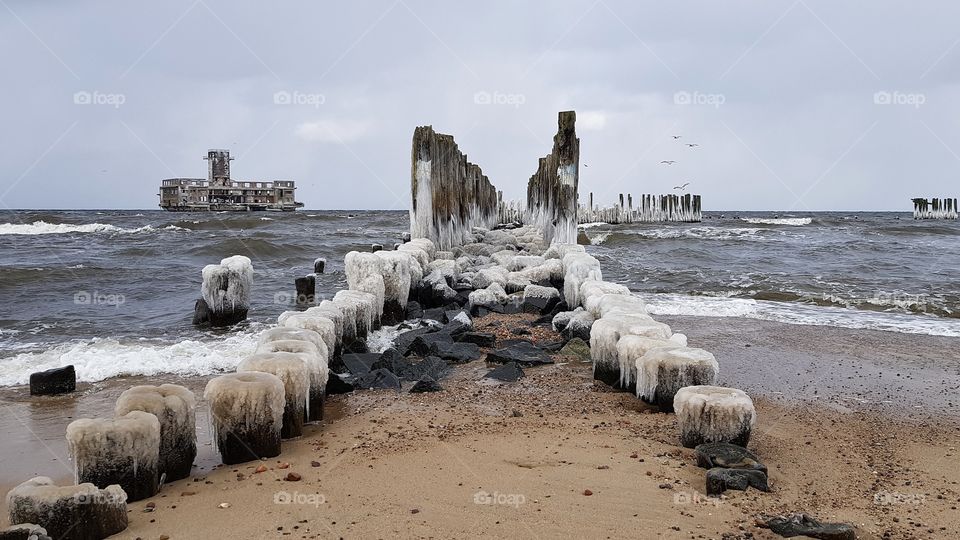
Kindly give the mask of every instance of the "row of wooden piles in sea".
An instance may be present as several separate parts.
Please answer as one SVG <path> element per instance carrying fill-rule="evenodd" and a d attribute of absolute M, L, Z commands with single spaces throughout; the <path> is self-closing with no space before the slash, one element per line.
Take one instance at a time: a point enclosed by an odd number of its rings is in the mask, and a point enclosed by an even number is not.
<path fill-rule="evenodd" d="M 914 208 L 913 213 L 914 219 L 958 219 L 958 198 L 934 198 L 929 200 L 925 198 L 916 198 L 912 199 Z"/>
<path fill-rule="evenodd" d="M 633 195 L 629 194 L 619 194 L 619 202 L 611 206 L 599 206 L 594 204 L 594 195 L 590 192 L 588 204 L 577 204 L 576 222 L 580 224 L 602 222 L 612 224 L 620 224 L 650 222 L 674 222 L 695 223 L 702 222 L 701 196 L 694 194 L 668 194 L 664 195 L 644 194 L 639 197 L 635 207 Z M 498 192 L 498 218 L 500 223 L 508 223 L 527 224 L 531 222 L 526 204 L 522 201 L 503 201 L 502 192 Z"/>

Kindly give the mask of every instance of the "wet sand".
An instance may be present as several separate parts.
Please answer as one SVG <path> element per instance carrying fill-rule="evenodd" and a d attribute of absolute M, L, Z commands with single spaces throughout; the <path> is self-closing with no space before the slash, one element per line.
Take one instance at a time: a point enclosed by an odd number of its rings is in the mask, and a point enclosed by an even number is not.
<path fill-rule="evenodd" d="M 956 468 L 960 429 L 956 399 L 960 380 L 959 339 L 793 325 L 727 318 L 660 317 L 697 346 L 713 351 L 721 366 L 720 383 L 743 388 L 756 400 L 759 417 L 750 446 L 769 467 L 772 493 L 734 492 L 718 500 L 703 497 L 705 471 L 696 467 L 692 451 L 678 447 L 675 417 L 657 413 L 629 395 L 593 385 L 589 363 L 560 358 L 557 365 L 527 369 L 521 382 L 498 385 L 481 379 L 486 370 L 482 361 L 462 366 L 442 383 L 446 390 L 432 395 L 373 391 L 329 398 L 325 423 L 309 427 L 304 437 L 284 443 L 283 454 L 262 473 L 253 472 L 259 463 L 216 468 L 202 402 L 197 413 L 200 456 L 192 479 L 169 484 L 157 497 L 130 505 L 130 527 L 118 538 L 277 537 L 613 537 L 734 538 L 749 533 L 760 539 L 774 536 L 753 524 L 758 514 L 803 511 L 827 521 L 845 521 L 857 525 L 862 538 L 956 538 L 960 533 L 960 468 Z M 73 477 L 63 438 L 65 425 L 77 417 L 109 414 L 119 393 L 142 377 L 83 386 L 77 396 L 32 400 L 22 388 L 0 393 L 3 406 L 0 485 L 4 490 L 38 473 L 68 482 Z M 180 381 L 201 394 L 206 377 Z M 290 471 L 302 475 L 300 482 L 283 480 Z M 157 510 L 143 512 L 152 500 Z"/>

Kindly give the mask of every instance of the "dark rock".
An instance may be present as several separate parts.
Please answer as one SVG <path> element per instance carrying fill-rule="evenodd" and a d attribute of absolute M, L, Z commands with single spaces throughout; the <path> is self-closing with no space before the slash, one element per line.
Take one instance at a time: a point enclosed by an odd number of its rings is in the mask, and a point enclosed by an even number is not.
<path fill-rule="evenodd" d="M 295 279 L 296 295 L 296 304 L 311 304 L 315 301 L 316 281 L 314 275 L 308 275 L 308 276 L 297 278 Z"/>
<path fill-rule="evenodd" d="M 474 317 L 483 317 L 492 312 L 488 307 L 484 306 L 472 306 L 470 310 L 470 314 Z"/>
<path fill-rule="evenodd" d="M 326 386 L 326 395 L 344 394 L 352 392 L 355 388 L 353 384 L 344 380 L 336 373 L 330 373 Z"/>
<path fill-rule="evenodd" d="M 24 524 L 12 526 L 4 530 L 0 530 L 0 540 L 51 540 L 50 536 L 41 533 L 39 529 L 40 525 Z M 74 529 L 77 527 L 70 527 Z"/>
<path fill-rule="evenodd" d="M 196 300 L 194 313 L 192 321 L 192 324 L 196 326 L 206 325 L 210 323 L 212 312 L 207 303 L 202 298 Z"/>
<path fill-rule="evenodd" d="M 395 348 L 390 348 L 380 354 L 380 357 L 370 365 L 370 371 L 378 369 L 386 369 L 396 374 L 405 365 L 409 363 L 406 358 L 401 355 Z"/>
<path fill-rule="evenodd" d="M 393 389 L 399 391 L 401 387 L 400 379 L 391 372 L 384 369 L 378 369 L 358 378 L 356 384 L 358 388 L 367 389 Z"/>
<path fill-rule="evenodd" d="M 574 338 L 567 342 L 560 350 L 558 354 L 577 358 L 582 361 L 587 362 L 591 362 L 591 353 L 589 345 L 580 338 Z"/>
<path fill-rule="evenodd" d="M 485 375 L 485 378 L 490 378 L 501 381 L 510 382 L 514 382 L 523 377 L 524 373 L 521 367 L 515 362 L 509 362 L 492 370 Z"/>
<path fill-rule="evenodd" d="M 549 313 L 553 308 L 559 304 L 560 300 L 559 296 L 542 297 L 536 296 L 528 296 L 523 299 L 521 306 L 522 311 L 525 313 L 531 313 L 540 314 Z"/>
<path fill-rule="evenodd" d="M 432 378 L 428 376 L 420 380 L 410 389 L 409 393 L 415 393 L 434 392 L 443 390 L 439 383 Z"/>
<path fill-rule="evenodd" d="M 455 309 L 451 310 L 444 311 L 444 324 L 450 324 L 456 322 L 472 327 L 472 321 L 469 317 L 469 315 L 466 310 L 460 309 Z M 456 317 L 460 315 L 461 313 L 465 316 L 468 322 L 456 321 Z"/>
<path fill-rule="evenodd" d="M 450 369 L 447 363 L 439 357 L 433 356 L 429 356 L 423 360 L 418 362 L 409 362 L 400 368 L 395 374 L 403 380 L 415 382 L 428 377 L 439 381 Z"/>
<path fill-rule="evenodd" d="M 767 481 L 767 476 L 763 471 L 752 469 L 730 469 L 719 467 L 708 470 L 706 477 L 706 494 L 716 496 L 729 489 L 743 491 L 750 487 L 766 492 L 770 491 Z"/>
<path fill-rule="evenodd" d="M 515 362 L 523 366 L 529 366 L 555 363 L 553 360 L 545 351 L 528 341 L 522 340 L 507 340 L 500 348 L 487 354 L 487 361 L 497 363 L 506 364 L 511 362 Z"/>
<path fill-rule="evenodd" d="M 473 343 L 481 347 L 493 347 L 496 342 L 496 338 L 493 334 L 478 332 L 465 332 L 456 339 L 460 342 L 469 343 Z"/>
<path fill-rule="evenodd" d="M 523 312 L 520 302 L 515 301 L 511 301 L 503 304 L 487 306 L 489 310 L 496 313 L 505 314 L 518 314 Z"/>
<path fill-rule="evenodd" d="M 359 354 L 368 353 L 369 350 L 365 338 L 359 338 L 357 339 L 353 339 L 349 341 L 345 339 L 341 347 L 342 354 Z"/>
<path fill-rule="evenodd" d="M 553 341 L 539 344 L 538 346 L 542 349 L 548 352 L 553 353 L 558 353 L 564 346 L 566 342 L 564 341 Z"/>
<path fill-rule="evenodd" d="M 423 310 L 419 302 L 413 301 L 408 301 L 407 305 L 405 309 L 405 319 L 418 319 L 423 317 Z"/>
<path fill-rule="evenodd" d="M 457 342 L 461 336 L 469 331 L 473 327 L 458 321 L 452 321 L 443 327 L 439 332 L 450 335 Z"/>
<path fill-rule="evenodd" d="M 798 513 L 784 516 L 765 517 L 759 521 L 758 525 L 786 538 L 801 536 L 823 540 L 856 540 L 856 532 L 852 525 L 840 523 L 822 523 L 809 515 Z"/>
<path fill-rule="evenodd" d="M 479 359 L 481 355 L 478 345 L 470 343 L 460 343 L 437 340 L 430 345 L 430 355 L 436 356 L 448 361 L 459 364 L 466 363 Z"/>
<path fill-rule="evenodd" d="M 709 469 L 715 468 L 746 469 L 758 470 L 766 473 L 767 469 L 752 452 L 740 446 L 723 442 L 707 443 L 696 446 L 697 466 Z"/>
<path fill-rule="evenodd" d="M 511 329 L 511 334 L 516 335 L 530 335 L 531 333 L 529 329 L 521 326 L 522 327 L 518 327 Z"/>
<path fill-rule="evenodd" d="M 373 370 L 373 364 L 382 358 L 380 353 L 352 353 L 342 355 L 342 361 L 349 373 L 356 377 L 361 377 Z"/>
<path fill-rule="evenodd" d="M 76 375 L 74 365 L 69 365 L 61 368 L 55 368 L 48 370 L 31 374 L 29 379 L 30 387 L 30 395 L 53 395 L 74 392 L 76 388 Z"/>
<path fill-rule="evenodd" d="M 453 339 L 450 334 L 442 332 L 435 332 L 433 333 L 426 333 L 415 337 L 411 343 L 407 350 L 406 355 L 414 354 L 424 356 L 431 354 L 434 344 L 440 342 L 453 343 Z"/>
<path fill-rule="evenodd" d="M 402 355 L 407 355 L 414 340 L 419 336 L 431 333 L 436 332 L 437 328 L 427 327 L 420 328 L 401 333 L 394 340 L 394 348 Z"/>
<path fill-rule="evenodd" d="M 437 308 L 425 309 L 421 318 L 434 320 L 438 322 L 445 323 L 445 309 L 438 307 Z"/>

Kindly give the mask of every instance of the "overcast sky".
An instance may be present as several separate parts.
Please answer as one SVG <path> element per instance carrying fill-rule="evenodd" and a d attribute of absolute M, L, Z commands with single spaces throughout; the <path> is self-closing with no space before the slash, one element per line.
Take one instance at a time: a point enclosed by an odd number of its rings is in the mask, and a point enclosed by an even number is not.
<path fill-rule="evenodd" d="M 911 196 L 960 196 L 960 105 L 957 82 L 960 77 L 960 3 L 795 1 L 651 2 L 605 0 L 528 2 L 498 1 L 470 2 L 403 0 L 341 2 L 113 1 L 0 1 L 0 45 L 3 73 L 0 103 L 0 208 L 157 208 L 159 180 L 172 176 L 205 177 L 207 148 L 229 148 L 235 157 L 232 172 L 236 179 L 293 179 L 307 208 L 407 209 L 409 202 L 411 136 L 416 125 L 432 124 L 437 131 L 454 135 L 460 147 L 509 198 L 520 198 L 540 156 L 549 153 L 559 110 L 576 109 L 581 147 L 581 195 L 593 190 L 597 202 L 612 202 L 618 193 L 666 193 L 686 181 L 707 210 L 909 210 Z"/>

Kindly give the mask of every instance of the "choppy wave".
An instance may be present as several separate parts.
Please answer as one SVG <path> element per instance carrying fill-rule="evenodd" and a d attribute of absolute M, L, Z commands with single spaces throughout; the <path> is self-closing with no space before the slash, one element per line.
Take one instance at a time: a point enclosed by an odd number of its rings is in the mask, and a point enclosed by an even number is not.
<path fill-rule="evenodd" d="M 173 225 L 158 228 L 148 225 L 131 229 L 126 229 L 109 224 L 97 223 L 82 224 L 50 223 L 43 221 L 35 221 L 30 224 L 6 223 L 0 224 L 0 235 L 34 235 L 80 233 L 138 233 L 160 231 L 184 231 L 189 230 Z"/>
<path fill-rule="evenodd" d="M 780 225 L 797 226 L 808 225 L 812 223 L 812 218 L 797 218 L 739 218 L 743 221 L 753 224 L 776 225 Z"/>
<path fill-rule="evenodd" d="M 760 228 L 736 227 L 715 227 L 711 226 L 683 227 L 674 227 L 634 230 L 614 230 L 596 234 L 608 234 L 602 243 L 609 244 L 627 242 L 635 242 L 637 237 L 653 239 L 690 239 L 713 240 L 762 240 L 782 235 L 781 233 Z"/>
<path fill-rule="evenodd" d="M 888 313 L 820 306 L 814 306 L 748 299 L 662 294 L 642 295 L 647 303 L 649 312 L 654 315 L 673 315 L 751 318 L 789 324 L 833 326 L 854 329 L 862 329 L 954 337 L 960 337 L 960 320 L 935 317 L 895 313 Z"/>
<path fill-rule="evenodd" d="M 584 229 L 596 227 L 605 225 L 609 225 L 608 224 L 607 222 L 590 222 L 586 223 L 582 223 L 578 225 L 578 227 Z"/>
<path fill-rule="evenodd" d="M 243 358 L 256 350 L 257 333 L 250 329 L 227 337 L 210 341 L 184 340 L 174 344 L 150 342 L 145 340 L 120 340 L 112 338 L 96 338 L 85 341 L 65 343 L 41 352 L 21 353 L 0 361 L 0 386 L 28 384 L 30 373 L 74 364 L 79 381 L 94 382 L 118 376 L 169 374 L 184 376 L 206 375 L 235 368 Z"/>

